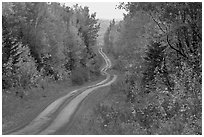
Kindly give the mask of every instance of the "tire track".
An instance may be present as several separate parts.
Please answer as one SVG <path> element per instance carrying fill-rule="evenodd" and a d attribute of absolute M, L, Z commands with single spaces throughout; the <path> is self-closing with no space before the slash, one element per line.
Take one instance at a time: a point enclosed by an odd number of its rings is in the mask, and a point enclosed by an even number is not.
<path fill-rule="evenodd" d="M 79 105 L 88 94 L 97 89 L 103 87 L 107 86 L 111 84 L 117 79 L 117 75 L 114 75 L 112 79 L 110 74 L 106 72 L 108 68 L 112 67 L 111 66 L 111 62 L 110 60 L 105 54 L 102 50 L 102 48 L 101 47 L 98 51 L 104 59 L 106 63 L 106 64 L 101 70 L 102 75 L 106 75 L 106 79 L 94 85 L 93 85 L 75 90 L 62 97 L 58 99 L 52 103 L 44 110 L 29 124 L 22 129 L 16 132 L 11 133 L 14 134 L 52 134 L 69 122 L 70 118 L 75 111 Z M 61 106 L 71 98 L 73 98 L 58 114 L 54 118 L 54 113 L 58 111 L 60 107 Z"/>

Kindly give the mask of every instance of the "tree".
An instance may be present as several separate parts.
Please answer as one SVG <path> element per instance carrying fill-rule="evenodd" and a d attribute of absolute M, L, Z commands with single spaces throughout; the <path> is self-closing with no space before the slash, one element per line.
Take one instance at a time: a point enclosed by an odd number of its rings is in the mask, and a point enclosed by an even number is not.
<path fill-rule="evenodd" d="M 197 122 L 201 120 L 202 105 L 201 96 L 201 87 L 201 70 L 202 40 L 201 36 L 202 20 L 201 3 L 145 3 L 129 2 L 120 4 L 118 8 L 124 8 L 127 12 L 122 23 L 121 32 L 117 35 L 121 36 L 118 41 L 120 41 L 117 47 L 124 53 L 119 55 L 121 60 L 123 60 L 127 64 L 123 66 L 123 73 L 126 74 L 124 86 L 128 86 L 125 91 L 128 101 L 131 105 L 131 109 L 134 108 L 135 116 L 132 116 L 133 121 L 140 125 L 148 134 L 202 134 L 201 129 L 201 125 Z M 111 29 L 107 31 L 106 42 L 111 34 Z M 190 125 L 194 122 L 194 126 Z"/>
<path fill-rule="evenodd" d="M 7 88 L 12 87 L 5 84 L 7 80 L 8 83 L 11 79 L 15 80 L 18 76 L 22 79 L 27 79 L 28 84 L 36 74 L 27 70 L 26 76 L 20 73 L 23 70 L 22 66 L 32 66 L 35 70 L 37 66 L 37 71 L 42 77 L 57 80 L 64 78 L 68 78 L 70 74 L 78 68 L 84 65 L 84 69 L 88 73 L 94 70 L 97 66 L 96 62 L 98 59 L 93 49 L 96 44 L 97 34 L 99 27 L 98 21 L 95 13 L 90 15 L 89 12 L 88 7 L 77 7 L 74 9 L 59 3 L 21 3 L 3 3 L 3 18 L 2 16 L 3 39 L 2 43 L 3 47 L 3 79 L 4 87 Z M 18 84 L 15 86 L 22 86 L 22 84 Z M 15 77 L 18 71 L 20 74 Z"/>
<path fill-rule="evenodd" d="M 145 61 L 146 61 L 146 65 L 147 67 L 143 74 L 143 83 L 145 87 L 146 88 L 147 86 L 147 89 L 145 89 L 145 91 L 148 90 L 148 92 L 155 91 L 156 81 L 156 77 L 157 73 L 161 73 L 162 77 L 162 79 L 165 79 L 163 83 L 167 86 L 168 89 L 172 92 L 171 86 L 168 76 L 169 78 L 168 73 L 166 69 L 165 60 L 165 55 L 164 51 L 166 47 L 167 46 L 162 46 L 161 43 L 153 42 L 152 43 L 150 46 L 149 45 L 146 53 L 146 57 L 144 57 Z"/>

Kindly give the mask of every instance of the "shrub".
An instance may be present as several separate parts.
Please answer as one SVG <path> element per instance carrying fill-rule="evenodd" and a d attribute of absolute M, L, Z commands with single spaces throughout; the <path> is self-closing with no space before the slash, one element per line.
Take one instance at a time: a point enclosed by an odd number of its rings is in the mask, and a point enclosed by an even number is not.
<path fill-rule="evenodd" d="M 76 68 L 76 69 L 72 71 L 71 76 L 71 78 L 72 84 L 77 85 L 82 85 L 84 82 L 88 81 L 88 72 L 89 74 L 88 70 L 87 70 L 84 68 Z"/>

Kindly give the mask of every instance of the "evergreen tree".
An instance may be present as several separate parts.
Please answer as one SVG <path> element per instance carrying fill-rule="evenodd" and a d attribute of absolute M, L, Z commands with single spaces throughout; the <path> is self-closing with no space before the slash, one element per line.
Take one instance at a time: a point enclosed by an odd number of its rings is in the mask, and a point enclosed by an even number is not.
<path fill-rule="evenodd" d="M 172 91 L 170 81 L 168 76 L 168 72 L 166 68 L 165 61 L 165 52 L 166 46 L 162 46 L 162 44 L 157 42 L 152 42 L 151 45 L 148 45 L 147 48 L 146 56 L 144 57 L 145 61 L 146 69 L 143 74 L 143 80 L 142 80 L 145 87 L 145 92 L 146 90 L 149 94 L 150 91 L 155 91 L 156 87 L 156 83 L 157 83 L 156 77 L 159 73 L 163 80 L 163 85 L 164 83 L 172 93 Z"/>

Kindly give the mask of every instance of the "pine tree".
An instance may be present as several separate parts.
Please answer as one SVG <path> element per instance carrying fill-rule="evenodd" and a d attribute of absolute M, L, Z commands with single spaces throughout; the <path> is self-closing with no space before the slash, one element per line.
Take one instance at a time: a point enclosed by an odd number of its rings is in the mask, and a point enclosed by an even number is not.
<path fill-rule="evenodd" d="M 166 47 L 167 46 L 162 46 L 162 44 L 157 42 L 152 42 L 151 44 L 147 46 L 147 50 L 145 58 L 144 56 L 145 61 L 146 69 L 143 74 L 143 77 L 142 82 L 146 92 L 148 93 L 152 90 L 155 90 L 156 83 L 156 79 L 155 78 L 158 72 L 159 73 L 166 73 L 166 71 L 163 71 L 163 65 L 162 67 L 164 60 L 165 56 L 164 51 Z"/>

